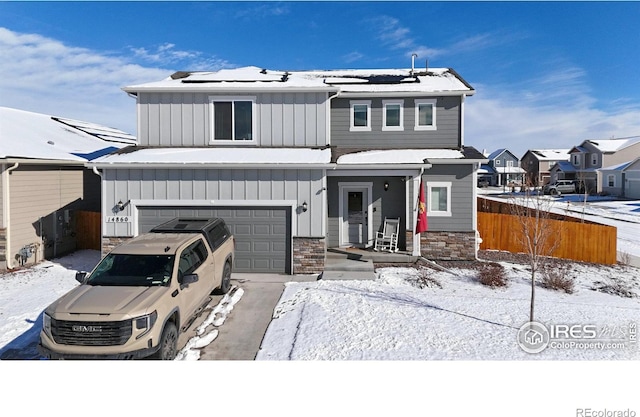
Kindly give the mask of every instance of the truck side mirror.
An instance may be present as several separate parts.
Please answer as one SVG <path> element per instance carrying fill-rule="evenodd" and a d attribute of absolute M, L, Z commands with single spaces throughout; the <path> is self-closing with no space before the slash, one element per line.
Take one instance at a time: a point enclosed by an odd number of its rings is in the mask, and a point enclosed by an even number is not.
<path fill-rule="evenodd" d="M 87 272 L 82 271 L 80 272 L 76 272 L 75 280 L 79 282 L 79 283 L 84 284 L 86 280 L 87 274 Z"/>
<path fill-rule="evenodd" d="M 182 286 L 187 286 L 190 284 L 197 282 L 199 278 L 197 274 L 187 274 L 182 277 L 179 281 Z"/>

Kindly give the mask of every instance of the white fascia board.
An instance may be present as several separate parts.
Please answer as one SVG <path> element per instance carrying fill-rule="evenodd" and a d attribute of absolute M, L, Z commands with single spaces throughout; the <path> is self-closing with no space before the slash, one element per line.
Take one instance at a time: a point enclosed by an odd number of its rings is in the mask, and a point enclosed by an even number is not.
<path fill-rule="evenodd" d="M 290 164 L 264 163 L 259 164 L 251 163 L 240 164 L 222 163 L 213 163 L 209 162 L 203 163 L 140 163 L 132 162 L 130 163 L 103 163 L 87 164 L 88 167 L 94 167 L 98 169 L 116 169 L 120 168 L 137 169 L 145 168 L 152 169 L 175 168 L 188 169 L 283 169 L 327 169 L 332 167 L 332 164 L 306 164 L 302 163 Z"/>
<path fill-rule="evenodd" d="M 458 164 L 460 165 L 478 163 L 486 163 L 489 161 L 486 159 L 432 159 L 427 162 L 432 165 L 443 165 Z"/>
<path fill-rule="evenodd" d="M 453 96 L 469 96 L 474 94 L 469 92 L 453 91 L 379 91 L 369 91 L 357 92 L 341 91 L 340 96 L 346 98 L 378 97 L 392 97 L 396 98 L 401 97 L 430 97 Z"/>
<path fill-rule="evenodd" d="M 124 87 L 122 90 L 130 94 L 145 93 L 191 93 L 220 94 L 253 94 L 277 92 L 282 93 L 295 93 L 322 92 L 328 93 L 341 91 L 337 88 L 333 87 L 264 87 L 260 88 L 255 86 L 242 86 L 223 88 L 213 88 L 210 86 L 205 86 L 197 87 L 198 84 L 191 86 L 165 86 L 161 87 L 155 86 L 131 88 Z"/>
<path fill-rule="evenodd" d="M 391 163 L 387 164 L 333 164 L 333 171 L 327 171 L 327 175 L 337 175 L 329 172 L 349 171 L 351 172 L 355 170 L 373 170 L 383 172 L 386 170 L 393 170 L 394 176 L 400 170 L 411 170 L 428 169 L 432 166 L 430 163 L 420 164 L 393 164 Z M 371 173 L 367 173 L 367 175 L 372 175 Z"/>
<path fill-rule="evenodd" d="M 330 177 L 335 176 L 364 176 L 368 177 L 385 176 L 400 176 L 411 177 L 419 175 L 420 169 L 423 168 L 427 169 L 431 166 L 421 165 L 417 168 L 410 169 L 406 164 L 399 169 L 381 169 L 378 164 L 376 167 L 367 169 L 360 167 L 354 167 L 355 169 L 343 169 L 343 167 L 336 169 L 327 171 L 325 175 Z"/>
<path fill-rule="evenodd" d="M 81 166 L 85 166 L 87 160 L 71 160 L 49 159 L 40 159 L 18 158 L 5 158 L 7 159 L 2 159 L 2 163 L 12 164 L 19 163 L 22 165 L 64 165 Z"/>

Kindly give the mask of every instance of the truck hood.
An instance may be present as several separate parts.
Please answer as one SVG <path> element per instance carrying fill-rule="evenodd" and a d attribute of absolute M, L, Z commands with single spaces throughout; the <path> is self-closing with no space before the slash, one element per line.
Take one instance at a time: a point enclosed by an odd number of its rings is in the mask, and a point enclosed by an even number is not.
<path fill-rule="evenodd" d="M 153 305 L 159 298 L 169 290 L 169 287 L 135 287 L 113 286 L 101 286 L 81 285 L 59 299 L 55 304 L 51 306 L 55 313 L 98 314 L 125 314 L 130 313 L 134 315 L 145 314 L 149 312 L 145 310 Z"/>

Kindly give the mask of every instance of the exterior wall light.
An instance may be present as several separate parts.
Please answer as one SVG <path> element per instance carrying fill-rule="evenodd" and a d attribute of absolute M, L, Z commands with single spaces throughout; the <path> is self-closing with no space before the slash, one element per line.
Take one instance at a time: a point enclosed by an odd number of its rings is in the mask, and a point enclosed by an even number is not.
<path fill-rule="evenodd" d="M 384 187 L 384 191 L 388 191 L 389 187 L 389 183 L 386 181 L 385 180 Z"/>
<path fill-rule="evenodd" d="M 302 205 L 302 210 L 303 212 L 307 212 L 308 208 L 308 205 L 306 201 L 304 201 Z"/>

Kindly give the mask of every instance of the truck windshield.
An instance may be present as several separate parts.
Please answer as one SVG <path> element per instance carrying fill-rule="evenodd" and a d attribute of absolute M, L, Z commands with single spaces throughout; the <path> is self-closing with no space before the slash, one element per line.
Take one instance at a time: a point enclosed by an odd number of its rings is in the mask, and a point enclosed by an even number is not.
<path fill-rule="evenodd" d="M 103 286 L 165 286 L 169 285 L 173 269 L 174 261 L 174 256 L 164 255 L 139 255 L 117 254 L 109 254 L 103 259 L 89 277 L 86 283 L 90 285 Z"/>

